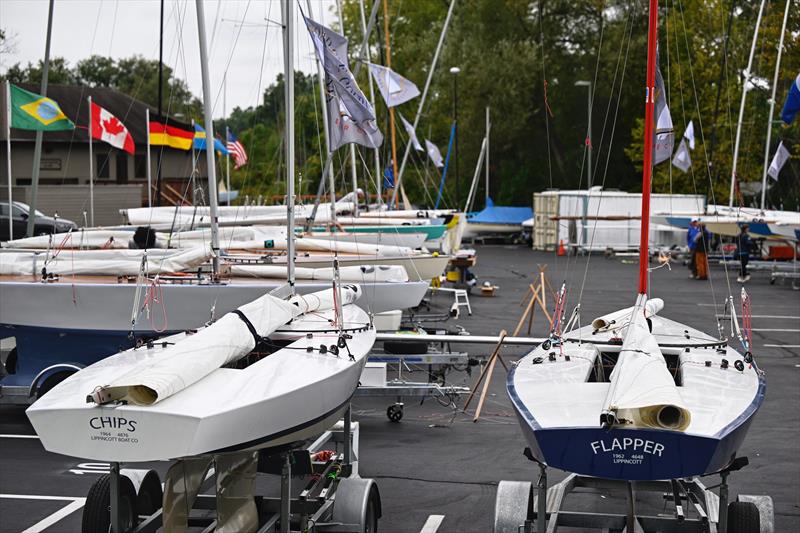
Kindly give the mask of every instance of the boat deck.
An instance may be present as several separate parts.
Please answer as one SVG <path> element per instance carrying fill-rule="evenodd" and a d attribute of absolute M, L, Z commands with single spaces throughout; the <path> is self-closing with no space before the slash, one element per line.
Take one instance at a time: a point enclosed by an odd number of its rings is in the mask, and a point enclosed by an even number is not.
<path fill-rule="evenodd" d="M 456 415 L 435 401 L 408 402 L 400 424 L 387 421 L 385 398 L 358 398 L 354 404 L 354 416 L 361 424 L 360 475 L 377 479 L 384 508 L 379 530 L 394 533 L 418 533 L 433 514 L 445 516 L 437 532 L 477 533 L 491 531 L 496 485 L 501 479 L 535 481 L 539 470 L 522 455 L 525 442 L 505 391 L 505 370 L 497 364 L 480 421 L 473 424 L 471 415 Z M 786 286 L 770 285 L 767 277 L 754 278 L 745 286 L 753 300 L 753 324 L 758 362 L 767 377 L 767 398 L 752 424 L 741 451 L 750 458 L 750 465 L 730 478 L 732 493 L 771 494 L 775 504 L 776 531 L 800 531 L 797 503 L 800 492 L 800 469 L 795 442 L 800 441 L 800 319 L 796 293 Z M 3 531 L 21 531 L 49 517 L 58 518 L 51 526 L 34 531 L 73 533 L 80 530 L 80 501 L 105 465 L 45 453 L 37 438 L 25 438 L 33 433 L 22 408 L 0 406 L 0 513 Z M 547 264 L 553 286 L 565 279 L 574 290 L 568 294 L 568 310 L 574 305 L 584 272 L 584 259 L 561 257 L 556 261 L 553 253 L 535 253 L 524 247 L 476 246 L 480 261 L 474 270 L 480 282 L 487 280 L 500 287 L 494 297 L 471 296 L 472 316 L 463 313 L 457 323 L 474 334 L 496 334 L 502 328 L 512 331 L 522 312 L 519 302 L 539 264 Z M 675 263 L 671 271 L 664 268 L 652 272 L 653 296 L 665 298 L 664 315 L 712 334 L 716 332 L 715 312 L 720 312 L 727 290 L 723 269 L 712 265 L 713 297 L 710 283 L 690 280 L 686 269 Z M 596 316 L 631 305 L 638 269 L 623 259 L 607 259 L 593 255 L 582 303 L 584 326 Z M 604 493 L 605 499 L 576 495 L 567 505 L 585 511 L 615 512 L 625 504 L 618 496 Z M 459 371 L 447 375 L 453 385 L 474 384 L 479 373 L 474 368 L 471 376 Z M 491 346 L 452 345 L 453 350 L 468 350 L 472 356 L 489 354 Z M 453 297 L 443 293 L 433 297 L 434 308 L 448 309 Z M 402 374 L 409 380 L 426 381 L 427 367 L 416 367 L 414 372 Z M 640 505 L 642 511 L 662 512 L 664 503 L 660 498 Z M 544 335 L 543 316 L 537 308 L 532 336 Z M 504 347 L 504 361 L 515 360 L 524 350 Z M 566 474 L 550 469 L 550 483 L 560 481 Z M 738 301 L 739 283 L 731 282 Z M 166 462 L 153 465 L 163 472 Z"/>

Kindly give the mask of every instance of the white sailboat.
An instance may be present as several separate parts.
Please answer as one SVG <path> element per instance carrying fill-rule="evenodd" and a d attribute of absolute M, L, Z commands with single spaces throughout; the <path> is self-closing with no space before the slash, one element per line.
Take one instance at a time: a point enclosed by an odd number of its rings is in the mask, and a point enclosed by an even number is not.
<path fill-rule="evenodd" d="M 551 338 L 522 358 L 509 374 L 506 388 L 534 459 L 547 465 L 578 474 L 616 480 L 665 480 L 686 478 L 718 472 L 733 463 L 753 417 L 764 400 L 766 382 L 752 356 L 749 332 L 739 335 L 744 348 L 742 353 L 729 344 L 735 339 L 719 339 L 658 315 L 665 302 L 648 297 L 648 236 L 655 105 L 653 97 L 646 102 L 643 185 L 638 295 L 634 306 L 600 317 L 589 326 L 563 334 L 565 287 L 560 291 Z M 651 96 L 655 85 L 656 55 L 657 1 L 650 1 L 647 84 Z M 746 295 L 742 292 L 743 308 L 750 307 Z"/>

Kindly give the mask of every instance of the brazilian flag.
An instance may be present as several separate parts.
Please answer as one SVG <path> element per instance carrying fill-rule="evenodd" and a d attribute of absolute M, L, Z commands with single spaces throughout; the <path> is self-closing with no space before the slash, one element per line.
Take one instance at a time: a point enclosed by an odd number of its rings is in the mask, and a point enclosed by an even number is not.
<path fill-rule="evenodd" d="M 55 101 L 44 96 L 27 91 L 12 84 L 10 88 L 11 98 L 11 127 L 28 130 L 53 131 L 73 130 L 75 126 L 66 116 Z"/>

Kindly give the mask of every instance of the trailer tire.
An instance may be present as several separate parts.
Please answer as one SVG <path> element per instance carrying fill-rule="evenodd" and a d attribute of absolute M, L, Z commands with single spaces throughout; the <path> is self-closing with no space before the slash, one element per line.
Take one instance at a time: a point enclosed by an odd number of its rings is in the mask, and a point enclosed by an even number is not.
<path fill-rule="evenodd" d="M 503 480 L 498 485 L 496 496 L 493 533 L 517 533 L 526 521 L 531 519 L 533 515 L 533 490 L 532 483 L 528 482 L 507 481 Z"/>
<path fill-rule="evenodd" d="M 104 474 L 93 484 L 88 492 L 82 515 L 82 533 L 109 533 L 111 525 L 110 492 L 110 474 Z M 132 482 L 126 476 L 120 476 L 120 485 L 121 517 L 123 533 L 131 532 L 137 524 L 138 514 L 136 506 L 137 496 Z"/>
<path fill-rule="evenodd" d="M 727 511 L 727 528 L 728 533 L 761 533 L 759 508 L 754 503 L 737 501 L 729 503 Z"/>
<path fill-rule="evenodd" d="M 162 506 L 163 492 L 160 480 L 157 472 L 153 470 L 149 470 L 142 481 L 138 489 L 136 499 L 136 508 L 138 513 L 144 515 L 151 515 L 157 512 Z"/>
<path fill-rule="evenodd" d="M 64 371 L 60 371 L 48 376 L 36 390 L 36 398 L 39 399 L 56 386 L 76 372 L 75 371 L 65 370 Z"/>
<path fill-rule="evenodd" d="M 336 489 L 333 510 L 333 522 L 358 526 L 357 533 L 378 533 L 378 520 L 382 513 L 380 495 L 377 485 L 374 480 L 362 478 L 344 478 L 339 483 Z"/>

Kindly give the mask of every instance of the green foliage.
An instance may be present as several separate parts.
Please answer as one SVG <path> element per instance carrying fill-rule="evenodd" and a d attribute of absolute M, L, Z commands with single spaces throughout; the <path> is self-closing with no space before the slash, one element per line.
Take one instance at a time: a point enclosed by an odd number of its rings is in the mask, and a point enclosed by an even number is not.
<path fill-rule="evenodd" d="M 48 82 L 52 84 L 75 84 L 96 87 L 109 87 L 155 107 L 158 103 L 158 61 L 146 59 L 140 56 L 133 56 L 117 60 L 97 55 L 93 55 L 80 61 L 73 67 L 62 57 L 51 58 L 48 75 Z M 181 116 L 187 122 L 193 119 L 202 121 L 202 106 L 199 100 L 193 96 L 184 81 L 173 77 L 173 71 L 169 66 L 163 65 L 163 108 L 168 114 Z M 29 83 L 40 84 L 42 76 L 43 61 L 39 61 L 36 65 L 29 63 L 24 66 L 19 62 L 8 68 L 5 74 L 0 79 L 7 79 L 13 83 Z"/>

